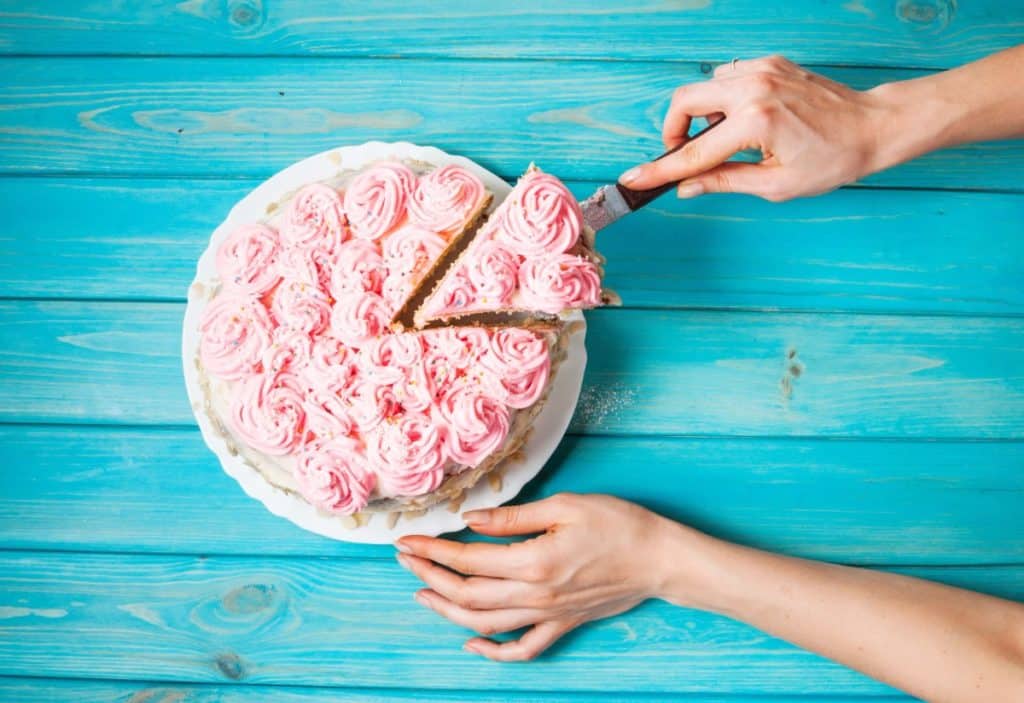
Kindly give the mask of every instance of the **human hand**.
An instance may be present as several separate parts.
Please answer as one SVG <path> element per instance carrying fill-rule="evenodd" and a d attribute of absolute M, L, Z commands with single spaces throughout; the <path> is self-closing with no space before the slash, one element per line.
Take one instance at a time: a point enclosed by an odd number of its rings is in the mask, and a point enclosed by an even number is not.
<path fill-rule="evenodd" d="M 417 601 L 456 623 L 486 636 L 532 626 L 520 639 L 501 643 L 480 636 L 468 640 L 464 648 L 494 660 L 511 661 L 532 659 L 577 625 L 623 612 L 649 598 L 659 596 L 670 569 L 671 549 L 663 548 L 677 531 L 687 529 L 634 504 L 604 495 L 559 494 L 534 503 L 466 513 L 463 518 L 473 531 L 492 536 L 539 534 L 531 539 L 510 544 L 464 543 L 422 536 L 405 537 L 397 541 L 399 561 L 430 587 L 416 593 Z"/>
<path fill-rule="evenodd" d="M 676 190 L 681 198 L 712 192 L 742 192 L 777 201 L 826 192 L 892 164 L 882 145 L 896 109 L 884 91 L 858 91 L 808 71 L 783 58 L 772 56 L 720 65 L 711 80 L 680 87 L 675 92 L 663 126 L 663 142 L 670 149 L 685 141 L 692 117 L 707 116 L 713 121 L 724 116 L 726 122 L 666 158 L 636 167 L 623 174 L 619 181 L 633 189 L 649 189 L 671 181 L 684 180 Z M 756 164 L 726 161 L 743 149 L 760 149 L 764 160 Z"/>

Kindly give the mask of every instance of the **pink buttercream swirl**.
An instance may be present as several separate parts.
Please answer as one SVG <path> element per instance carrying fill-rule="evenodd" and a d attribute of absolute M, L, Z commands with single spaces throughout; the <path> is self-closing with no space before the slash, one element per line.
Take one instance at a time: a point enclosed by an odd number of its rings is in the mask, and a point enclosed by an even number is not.
<path fill-rule="evenodd" d="M 496 236 L 515 252 L 525 257 L 532 257 L 553 253 L 564 253 L 573 247 L 578 241 L 582 226 L 582 213 L 574 197 L 556 177 L 542 173 L 532 173 L 525 176 L 501 206 Z"/>
<path fill-rule="evenodd" d="M 494 332 L 489 339 L 488 349 L 480 358 L 480 365 L 489 376 L 496 395 L 512 408 L 522 409 L 534 404 L 545 389 L 549 377 L 551 361 L 547 342 L 543 337 L 521 328 L 504 328 Z"/>
<path fill-rule="evenodd" d="M 382 243 L 383 254 L 390 276 L 399 275 L 419 278 L 440 256 L 447 245 L 445 239 L 433 231 L 414 225 L 406 225 L 389 235 Z"/>
<path fill-rule="evenodd" d="M 349 406 L 341 399 L 346 392 L 339 386 L 336 390 L 325 386 L 307 393 L 304 408 L 306 416 L 307 442 L 326 442 L 350 437 L 355 429 L 355 422 L 349 411 Z"/>
<path fill-rule="evenodd" d="M 294 374 L 285 372 L 278 374 L 265 374 L 248 377 L 236 392 L 231 410 L 231 420 L 233 428 L 240 438 L 254 448 L 268 455 L 286 455 L 298 447 L 303 437 L 305 417 L 301 384 Z"/>
<path fill-rule="evenodd" d="M 428 315 L 440 315 L 461 313 L 471 308 L 478 299 L 477 292 L 469 278 L 467 268 L 461 263 L 453 267 L 434 294 L 429 297 L 423 307 L 424 313 Z"/>
<path fill-rule="evenodd" d="M 570 254 L 553 254 L 548 256 L 534 259 L 527 259 L 522 265 L 519 272 L 519 288 L 522 298 L 522 307 L 550 313 L 557 313 L 567 309 L 593 307 L 601 303 L 601 281 L 597 266 L 591 261 L 583 257 Z"/>
<path fill-rule="evenodd" d="M 472 212 L 479 207 L 486 193 L 483 183 L 472 173 L 458 165 L 447 165 L 419 178 L 416 188 L 409 201 L 409 219 L 424 228 L 437 232 L 452 231 L 464 225 Z"/>
<path fill-rule="evenodd" d="M 236 229 L 221 245 L 217 251 L 215 264 L 217 272 L 226 290 L 231 290 L 248 294 L 261 295 L 269 291 L 276 285 L 280 278 L 276 265 L 280 250 L 280 244 L 277 232 L 263 224 L 246 224 Z"/>
<path fill-rule="evenodd" d="M 347 397 L 349 404 L 349 413 L 361 432 L 365 434 L 379 426 L 386 420 L 397 414 L 401 409 L 391 384 L 382 384 L 369 377 L 357 377 L 348 390 Z"/>
<path fill-rule="evenodd" d="M 313 505 L 327 512 L 343 515 L 350 515 L 363 509 L 368 503 L 376 482 L 374 474 L 367 469 L 365 460 L 354 446 L 346 441 L 307 446 L 297 457 L 294 473 L 300 493 Z"/>
<path fill-rule="evenodd" d="M 312 343 L 308 333 L 299 329 L 288 327 L 278 327 L 273 330 L 271 345 L 264 354 L 262 360 L 262 365 L 265 373 L 274 374 L 287 370 L 293 373 L 301 373 L 310 362 L 312 351 Z"/>
<path fill-rule="evenodd" d="M 301 283 L 327 290 L 336 253 L 332 253 L 320 248 L 301 248 L 292 246 L 284 249 L 279 254 L 277 265 L 277 271 L 283 279 Z"/>
<path fill-rule="evenodd" d="M 339 297 L 333 308 L 331 316 L 331 326 L 332 334 L 350 347 L 360 347 L 386 332 L 391 319 L 386 301 L 377 294 L 365 293 L 352 293 Z"/>
<path fill-rule="evenodd" d="M 310 184 L 299 190 L 288 205 L 280 235 L 284 245 L 305 248 L 319 248 L 332 253 L 348 236 L 345 227 L 345 214 L 340 196 L 333 188 L 322 184 Z"/>
<path fill-rule="evenodd" d="M 331 277 L 330 291 L 337 300 L 347 294 L 365 292 L 380 293 L 385 273 L 385 268 L 377 244 L 371 241 L 355 239 L 345 243 L 339 249 Z"/>
<path fill-rule="evenodd" d="M 400 308 L 411 293 L 414 286 L 414 281 L 412 277 L 396 273 L 391 273 L 383 280 L 381 291 L 381 296 L 385 300 L 390 314 L 392 314 Z"/>
<path fill-rule="evenodd" d="M 409 168 L 399 163 L 381 163 L 355 177 L 345 191 L 344 204 L 353 234 L 362 239 L 377 240 L 398 225 L 405 216 L 407 201 L 416 186 L 416 176 Z"/>
<path fill-rule="evenodd" d="M 402 496 L 419 496 L 435 490 L 441 485 L 445 475 L 446 453 L 443 431 L 426 415 L 408 413 L 392 422 L 383 423 L 374 433 L 369 443 L 368 452 L 375 465 L 381 486 L 390 492 Z"/>
<path fill-rule="evenodd" d="M 307 283 L 292 281 L 285 281 L 275 290 L 270 309 L 279 325 L 302 331 L 310 335 L 315 335 L 325 330 L 330 321 L 331 307 L 328 296 L 319 288 Z"/>
<path fill-rule="evenodd" d="M 471 467 L 475 467 L 500 447 L 508 435 L 510 424 L 509 414 L 507 406 L 476 387 L 463 383 L 455 383 L 445 394 L 438 405 L 441 415 L 447 424 L 446 441 L 448 453 L 454 460 Z"/>
<path fill-rule="evenodd" d="M 428 331 L 423 334 L 423 339 L 429 347 L 445 358 L 456 369 L 463 370 L 467 368 L 485 352 L 488 346 L 488 334 L 484 329 L 476 327 L 447 327 Z"/>
<path fill-rule="evenodd" d="M 465 264 L 468 279 L 477 292 L 477 308 L 500 308 L 511 300 L 517 285 L 517 275 L 519 267 L 519 257 L 501 243 L 493 240 L 489 240 L 481 243 L 467 253 Z"/>
<path fill-rule="evenodd" d="M 270 345 L 273 323 L 265 307 L 256 297 L 223 292 L 204 309 L 199 329 L 201 336 L 199 348 L 200 361 L 208 372 L 225 379 L 232 380 L 240 379 L 260 371 L 263 357 Z"/>

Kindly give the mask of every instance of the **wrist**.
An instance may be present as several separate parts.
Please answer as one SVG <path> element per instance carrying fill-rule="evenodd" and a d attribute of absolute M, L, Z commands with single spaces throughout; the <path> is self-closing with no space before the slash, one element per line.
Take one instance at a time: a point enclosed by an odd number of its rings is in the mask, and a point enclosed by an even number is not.
<path fill-rule="evenodd" d="M 944 98 L 932 76 L 918 79 L 883 84 L 864 93 L 871 106 L 871 115 L 866 124 L 866 139 L 870 156 L 867 160 L 865 175 L 883 170 L 938 149 L 953 145 L 959 141 L 956 134 L 957 126 L 965 117 L 961 106 Z"/>
<path fill-rule="evenodd" d="M 727 559 L 725 553 L 729 544 L 681 524 L 664 519 L 657 541 L 658 564 L 651 595 L 678 606 L 720 612 L 726 605 L 718 601 L 726 590 L 724 580 L 729 575 L 724 563 Z"/>

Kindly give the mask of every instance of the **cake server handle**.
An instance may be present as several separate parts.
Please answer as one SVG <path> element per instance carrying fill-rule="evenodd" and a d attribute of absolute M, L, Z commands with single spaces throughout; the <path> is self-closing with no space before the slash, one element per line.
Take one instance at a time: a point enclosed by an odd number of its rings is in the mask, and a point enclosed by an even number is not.
<path fill-rule="evenodd" d="M 653 189 L 637 190 L 631 189 L 619 183 L 614 184 L 616 188 L 622 196 L 631 211 L 635 211 L 654 200 L 678 185 L 680 181 L 666 183 Z M 723 122 L 725 117 L 715 122 L 711 123 L 682 143 L 657 157 L 654 161 L 660 160 L 670 155 L 709 132 Z"/>

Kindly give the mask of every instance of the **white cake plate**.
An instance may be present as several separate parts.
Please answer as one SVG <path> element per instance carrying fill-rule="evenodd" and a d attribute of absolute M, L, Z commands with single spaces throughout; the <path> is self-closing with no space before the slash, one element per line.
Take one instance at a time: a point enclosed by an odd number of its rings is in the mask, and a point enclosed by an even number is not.
<path fill-rule="evenodd" d="M 548 398 L 521 453 L 523 458 L 506 464 L 498 491 L 485 477 L 467 491 L 458 513 L 450 510 L 446 500 L 417 517 L 402 516 L 392 528 L 385 513 L 374 514 L 367 524 L 352 528 L 345 518 L 323 513 L 298 496 L 274 486 L 231 450 L 207 415 L 196 363 L 199 341 L 198 324 L 217 282 L 214 260 L 217 248 L 238 225 L 267 219 L 269 206 L 279 204 L 305 184 L 335 179 L 341 172 L 356 170 L 380 160 L 418 160 L 437 166 L 456 164 L 476 174 L 500 203 L 511 190 L 510 184 L 466 158 L 448 154 L 438 149 L 406 143 L 369 142 L 333 149 L 297 162 L 269 178 L 237 203 L 211 237 L 209 245 L 200 258 L 195 279 L 189 288 L 182 337 L 182 357 L 188 397 L 204 440 L 218 458 L 224 471 L 236 480 L 249 496 L 258 500 L 271 512 L 287 519 L 306 530 L 334 539 L 350 542 L 384 544 L 408 534 L 438 535 L 463 529 L 460 511 L 498 506 L 514 498 L 531 478 L 537 475 L 558 446 L 572 418 L 581 389 L 586 362 L 585 327 L 581 324 L 570 340 L 567 357 L 560 365 Z M 584 321 L 581 312 L 569 319 Z"/>

